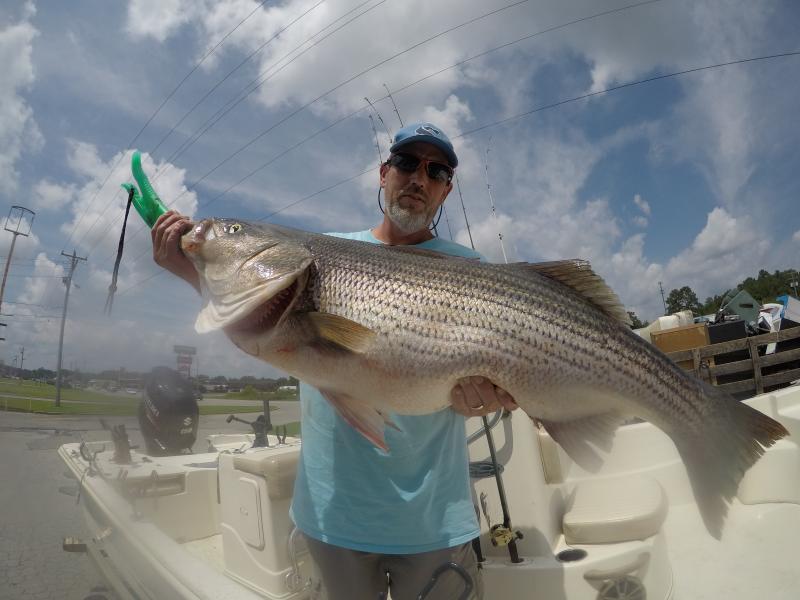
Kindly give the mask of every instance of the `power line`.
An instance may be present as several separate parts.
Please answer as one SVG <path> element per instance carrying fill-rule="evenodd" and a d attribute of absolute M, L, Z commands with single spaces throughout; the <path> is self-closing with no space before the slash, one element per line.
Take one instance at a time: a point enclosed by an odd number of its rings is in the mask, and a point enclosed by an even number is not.
<path fill-rule="evenodd" d="M 722 67 L 784 57 L 800 55 L 800 51 L 789 52 L 737 60 L 684 70 L 658 76 L 651 77 L 610 87 L 600 91 L 584 94 L 556 102 L 503 119 L 493 123 L 486 124 L 455 136 L 452 139 L 465 137 L 493 126 L 509 122 L 542 111 L 558 107 L 573 102 L 590 97 L 621 90 L 638 85 L 669 78 Z M 293 202 L 274 212 L 257 220 L 263 220 L 329 190 L 363 175 L 373 170 L 367 169 L 322 190 Z M 245 179 L 252 176 L 253 172 L 223 192 L 218 198 L 240 183 Z M 155 276 L 154 275 L 125 290 L 125 292 Z M 146 252 L 134 258 L 134 263 L 138 261 Z"/>
<path fill-rule="evenodd" d="M 175 123 L 150 152 L 152 156 L 183 121 L 221 85 L 240 68 L 248 62 L 257 54 L 292 26 L 305 16 L 325 2 L 327 0 L 320 0 L 288 24 L 280 29 L 268 40 L 248 55 L 245 59 L 241 61 L 220 80 L 204 95 Z M 261 7 L 259 6 L 253 12 Z M 247 18 L 253 14 L 252 12 Z"/>
<path fill-rule="evenodd" d="M 373 0 L 366 0 L 354 8 L 329 23 L 275 61 L 257 77 L 245 86 L 234 96 L 230 99 L 197 129 L 193 132 L 191 136 L 166 159 L 166 163 L 172 163 L 183 154 L 217 123 L 250 95 L 260 88 L 266 82 L 323 41 L 345 27 L 378 7 L 388 0 L 382 0 L 342 24 L 315 41 L 308 47 L 276 69 L 278 65 L 317 36 L 341 20 L 359 9 Z"/>
<path fill-rule="evenodd" d="M 491 123 L 486 124 L 455 136 L 452 139 L 465 137 L 494 126 L 500 125 L 542 111 L 555 108 L 587 98 L 612 92 L 647 83 L 702 71 L 728 66 L 778 58 L 800 55 L 800 51 L 789 52 L 737 60 L 683 70 L 667 74 L 647 78 L 614 86 L 595 92 L 580 95 L 549 104 Z M 259 169 L 251 173 L 229 188 L 221 194 L 203 206 L 206 206 L 226 193 L 266 165 L 262 165 Z M 285 206 L 282 210 L 286 209 L 310 198 L 310 196 Z M 366 171 L 342 181 L 341 184 L 353 178 L 363 175 Z M 279 157 L 276 157 L 269 162 L 272 162 Z"/>
<path fill-rule="evenodd" d="M 568 27 L 575 24 L 662 1 L 663 0 L 647 0 L 614 9 L 600 12 L 573 20 L 532 33 L 484 51 L 429 74 L 417 80 L 399 88 L 394 93 L 399 94 L 427 80 L 466 63 L 494 52 L 533 38 L 540 35 Z M 330 123 L 323 128 L 301 140 L 275 156 L 255 169 L 217 196 L 199 207 L 202 208 L 214 202 L 251 177 L 277 160 L 337 125 L 365 110 L 360 108 Z M 390 98 L 388 94 L 375 101 L 379 102 Z M 132 236 L 138 235 L 144 228 L 140 227 Z M 101 237 L 89 251 L 93 249 L 100 243 Z M 376 111 L 379 119 L 385 126 L 380 114 Z M 365 98 L 370 106 L 375 110 L 369 99 Z M 173 157 L 169 157 L 166 162 L 171 163 Z M 391 136 L 387 129 L 387 135 Z M 372 10 L 374 6 L 367 10 Z"/>
<path fill-rule="evenodd" d="M 156 174 L 154 181 L 163 174 L 172 162 L 180 155 L 188 149 L 188 147 L 194 143 L 204 134 L 227 113 L 251 93 L 265 82 L 263 81 L 236 101 L 228 108 L 223 107 L 222 112 L 218 111 L 211 118 L 212 121 L 210 125 L 204 129 L 202 128 L 210 122 L 208 121 L 199 129 L 203 129 L 198 136 L 195 138 L 196 131 L 190 137 L 188 146 L 186 142 L 175 152 L 166 159 L 167 164 L 164 170 L 160 173 Z M 316 33 L 276 62 L 273 66 L 295 51 L 296 49 L 301 47 L 316 35 L 317 35 L 344 17 L 350 14 L 365 4 L 373 0 L 366 0 L 363 2 L 343 15 L 343 16 L 336 19 Z M 323 40 L 342 28 L 354 20 L 360 17 L 388 0 L 381 0 L 378 4 L 374 5 L 352 19 L 346 22 L 342 25 L 319 40 L 316 41 L 311 47 L 315 46 Z M 114 203 L 108 203 L 89 228 L 84 233 L 78 242 L 79 244 L 93 228 L 112 205 Z M 98 240 L 90 249 L 90 253 L 96 247 L 105 236 L 105 234 L 98 239 Z M 287 66 L 297 58 L 300 56 L 298 55 L 281 68 L 278 72 Z M 142 229 L 140 228 L 134 232 L 134 236 L 138 234 Z M 121 217 L 117 217 L 112 222 L 113 225 Z M 174 200 L 167 204 L 172 204 L 176 200 Z M 220 118 L 214 119 L 218 114 Z M 128 145 L 132 147 L 132 143 Z M 92 202 L 95 201 L 93 197 Z M 246 89 L 249 86 L 245 86 Z M 258 79 L 255 80 L 257 83 Z M 105 180 L 103 184 L 105 184 Z"/>
<path fill-rule="evenodd" d="M 194 189 L 198 184 L 250 146 L 268 134 L 276 128 L 315 103 L 367 73 L 419 47 L 447 34 L 483 19 L 526 3 L 531 0 L 518 0 L 510 4 L 488 12 L 443 30 L 388 57 L 359 72 L 291 112 L 257 135 L 207 172 L 174 199 L 176 200 L 189 191 Z"/>
<path fill-rule="evenodd" d="M 209 50 L 166 97 L 157 108 L 127 145 L 127 148 L 131 148 L 136 141 L 164 106 L 174 95 L 191 75 L 201 66 L 203 62 L 221 46 L 223 42 L 269 0 L 264 0 L 243 20 L 221 38 L 217 44 Z M 110 170 L 82 213 L 64 245 L 68 246 L 74 234 L 88 212 L 89 208 L 94 202 L 124 157 L 124 152 Z"/>
<path fill-rule="evenodd" d="M 766 60 L 800 55 L 800 51 L 787 52 L 745 59 L 741 59 L 714 64 L 651 77 L 611 87 L 538 107 L 513 116 L 479 126 L 455 136 L 454 139 L 468 136 L 480 131 L 520 119 L 545 110 L 555 108 L 566 104 L 623 89 L 670 78 L 717 68 Z"/>
<path fill-rule="evenodd" d="M 318 101 L 358 78 L 384 64 L 433 40 L 466 26 L 488 17 L 529 2 L 531 0 L 518 0 L 512 3 L 470 19 L 459 24 L 448 28 L 380 61 L 354 75 L 286 115 L 261 132 L 195 181 L 166 205 L 172 205 L 185 194 L 195 189 L 197 185 L 239 154 L 279 126 Z M 233 185 L 238 185 L 255 173 L 255 171 Z M 132 235 L 137 235 L 144 228 L 140 228 Z"/>

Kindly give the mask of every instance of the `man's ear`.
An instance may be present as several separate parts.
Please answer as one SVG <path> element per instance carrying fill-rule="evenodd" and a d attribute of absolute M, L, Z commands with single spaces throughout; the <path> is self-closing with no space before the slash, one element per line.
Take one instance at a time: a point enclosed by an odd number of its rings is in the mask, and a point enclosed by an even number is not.
<path fill-rule="evenodd" d="M 453 185 L 452 181 L 447 184 L 447 185 L 443 192 L 443 193 L 440 204 L 443 203 L 451 191 L 452 191 Z"/>
<path fill-rule="evenodd" d="M 382 189 L 385 185 L 385 180 L 386 174 L 390 168 L 388 164 L 384 162 L 384 163 L 381 164 L 380 169 L 380 186 Z"/>

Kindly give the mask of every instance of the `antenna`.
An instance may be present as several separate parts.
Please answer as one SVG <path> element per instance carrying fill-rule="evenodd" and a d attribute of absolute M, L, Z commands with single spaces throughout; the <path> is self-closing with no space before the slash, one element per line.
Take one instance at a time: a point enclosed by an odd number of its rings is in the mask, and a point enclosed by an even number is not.
<path fill-rule="evenodd" d="M 489 173 L 488 164 L 490 148 L 492 137 L 490 136 L 487 146 L 485 155 L 485 176 L 488 194 L 490 202 L 492 214 L 498 229 L 498 237 L 505 264 L 508 264 L 508 260 L 504 246 L 502 232 L 500 231 L 499 222 L 497 215 L 493 198 L 491 185 L 489 179 Z"/>
<path fill-rule="evenodd" d="M 667 307 L 665 299 L 663 286 L 661 281 L 658 282 L 658 283 L 661 294 L 662 300 L 662 302 L 664 306 L 664 315 L 667 315 L 668 311 L 667 312 Z"/>

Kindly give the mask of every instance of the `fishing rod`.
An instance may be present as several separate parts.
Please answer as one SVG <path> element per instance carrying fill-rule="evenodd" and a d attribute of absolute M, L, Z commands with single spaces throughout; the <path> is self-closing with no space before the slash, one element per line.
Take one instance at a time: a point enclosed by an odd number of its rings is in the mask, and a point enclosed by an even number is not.
<path fill-rule="evenodd" d="M 491 211 L 496 225 L 498 229 L 498 237 L 505 265 L 508 264 L 508 260 L 503 241 L 503 237 L 499 225 L 499 220 L 496 211 L 492 193 L 492 187 L 489 180 L 489 165 L 488 167 L 490 147 L 492 138 L 490 135 L 485 154 L 485 159 L 484 163 L 485 169 L 485 177 L 488 195 L 491 207 Z"/>
<path fill-rule="evenodd" d="M 486 415 L 481 417 L 484 434 L 486 438 L 490 456 L 491 465 L 489 471 L 494 476 L 496 483 L 503 516 L 503 523 L 492 526 L 488 513 L 488 509 L 483 497 L 481 503 L 485 519 L 489 528 L 491 541 L 494 546 L 507 545 L 511 562 L 516 564 L 522 562 L 516 544 L 516 539 L 522 539 L 523 535 L 518 531 L 513 531 L 509 508 L 501 473 L 502 471 L 498 463 L 496 450 L 491 430 L 503 415 L 503 409 L 499 409 L 490 423 Z M 466 225 L 472 249 L 476 250 L 458 178 L 456 174 L 456 182 Z M 478 538 L 473 545 L 473 547 L 480 560 L 484 559 Z M 468 439 L 468 444 L 481 435 L 479 431 Z M 480 468 L 479 463 L 475 463 L 476 469 Z M 475 513 L 479 514 L 478 506 Z M 472 472 L 473 462 L 470 466 Z"/>

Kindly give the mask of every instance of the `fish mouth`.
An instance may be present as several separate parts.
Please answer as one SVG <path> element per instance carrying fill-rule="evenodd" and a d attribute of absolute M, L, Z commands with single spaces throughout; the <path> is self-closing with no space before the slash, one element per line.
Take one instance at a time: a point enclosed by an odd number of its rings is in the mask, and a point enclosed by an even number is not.
<path fill-rule="evenodd" d="M 291 308 L 298 294 L 299 283 L 296 279 L 288 286 L 264 302 L 258 305 L 245 316 L 224 328 L 227 333 L 236 333 L 259 334 L 270 330 L 276 327 Z"/>

